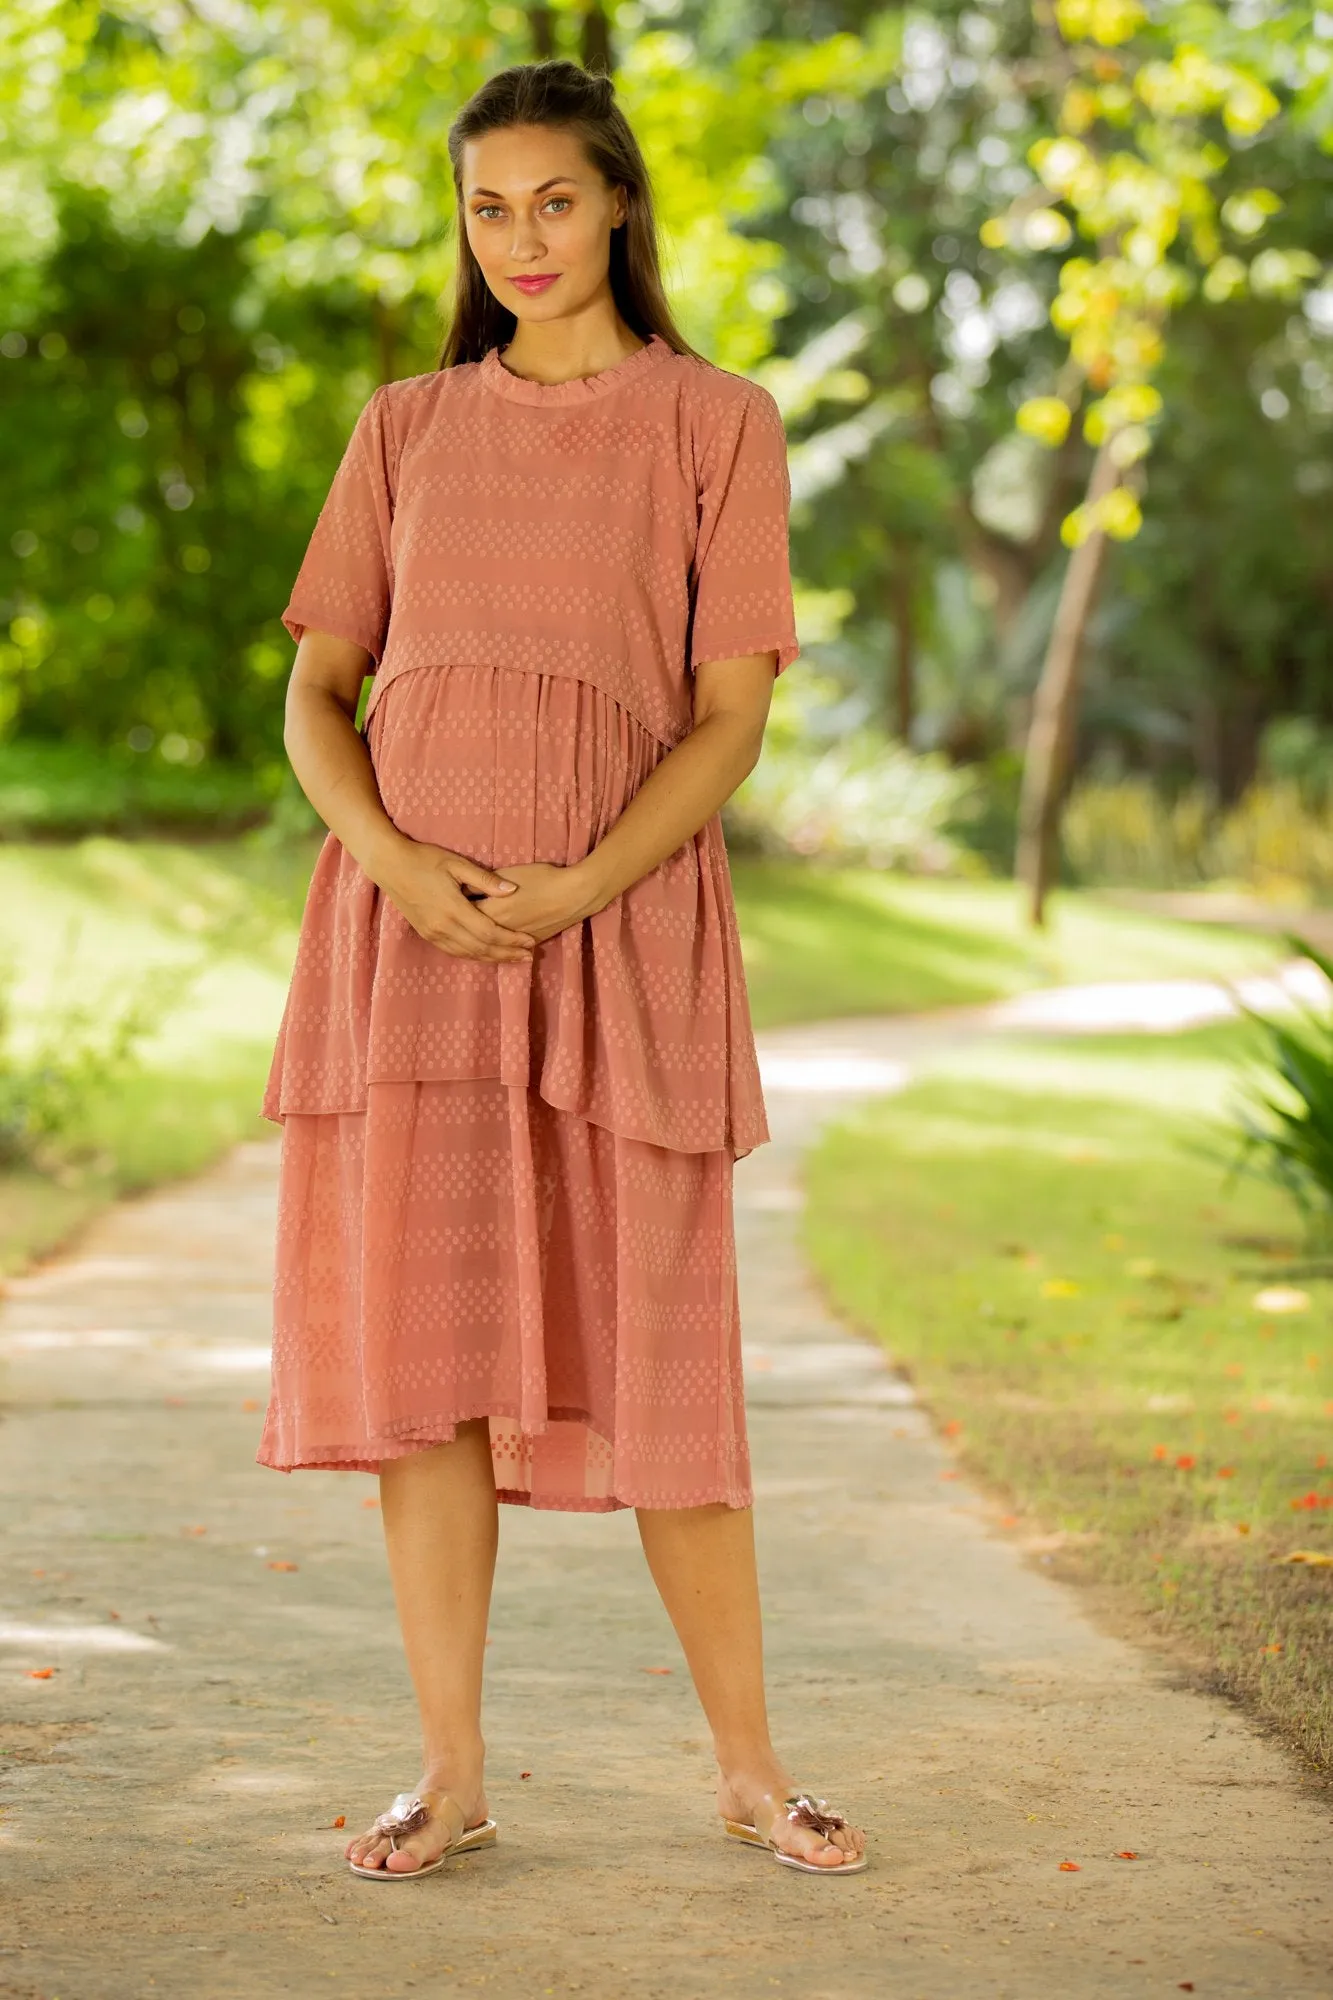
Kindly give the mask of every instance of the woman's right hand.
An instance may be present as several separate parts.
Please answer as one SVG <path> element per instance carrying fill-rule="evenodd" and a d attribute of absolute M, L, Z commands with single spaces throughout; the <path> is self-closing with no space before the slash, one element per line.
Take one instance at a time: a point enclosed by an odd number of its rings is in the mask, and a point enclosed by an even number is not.
<path fill-rule="evenodd" d="M 404 838 L 404 845 L 381 881 L 382 888 L 415 931 L 428 942 L 449 955 L 492 962 L 529 961 L 537 940 L 523 931 L 509 927 L 480 911 L 464 893 L 464 885 L 494 897 L 514 893 L 515 883 L 453 851 Z"/>

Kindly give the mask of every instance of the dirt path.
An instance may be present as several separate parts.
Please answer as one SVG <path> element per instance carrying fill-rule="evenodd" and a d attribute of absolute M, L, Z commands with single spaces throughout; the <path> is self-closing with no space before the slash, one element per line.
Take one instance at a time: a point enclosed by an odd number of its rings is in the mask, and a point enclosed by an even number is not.
<path fill-rule="evenodd" d="M 285 1480 L 252 1464 L 263 1393 L 274 1145 L 247 1145 L 210 1175 L 105 1216 L 71 1256 L 15 1285 L 0 1311 L 1 1483 L 7 1583 L 0 1634 L 0 1746 L 5 1756 L 0 1993 L 21 2000 L 463 1992 L 670 2000 L 882 2000 L 1116 2000 L 1179 1992 L 1273 2000 L 1333 1993 L 1327 1808 L 1281 1753 L 1221 1702 L 1175 1688 L 1163 1664 L 1106 1635 L 959 1479 L 905 1383 L 821 1309 L 793 1245 L 799 1149 L 851 1091 L 891 1088 L 937 1039 L 998 1024 L 1050 1025 L 1050 1002 L 1035 1000 L 943 1022 L 852 1022 L 761 1037 L 773 1140 L 737 1167 L 737 1217 L 777 1734 L 805 1781 L 853 1807 L 873 1831 L 874 1870 L 841 1883 L 800 1877 L 720 1838 L 712 1821 L 707 1743 L 676 1645 L 642 1567 L 632 1518 L 505 1512 L 489 1686 L 490 1794 L 503 1845 L 412 1886 L 359 1883 L 343 1871 L 335 1815 L 360 1824 L 416 1775 L 413 1713 L 398 1655 L 370 1479 L 309 1473 Z"/>

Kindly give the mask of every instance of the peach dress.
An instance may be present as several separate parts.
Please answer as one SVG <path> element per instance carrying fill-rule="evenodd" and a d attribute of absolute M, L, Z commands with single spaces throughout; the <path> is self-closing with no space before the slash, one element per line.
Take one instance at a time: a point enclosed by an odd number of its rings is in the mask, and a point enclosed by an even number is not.
<path fill-rule="evenodd" d="M 719 817 L 599 912 L 537 945 L 528 963 L 494 964 L 452 957 L 422 940 L 330 833 L 316 863 L 263 1110 L 283 1127 L 276 1253 L 272 1392 L 258 1459 L 273 1468 L 375 1469 L 385 1461 L 452 1438 L 459 1421 L 487 1417 L 501 1499 L 567 1511 L 750 1503 L 732 1211 L 733 1161 L 768 1139 L 726 852 Z M 283 621 L 295 639 L 309 628 L 349 639 L 373 656 L 365 734 L 386 811 L 404 833 L 487 864 L 579 861 L 603 837 L 650 771 L 692 727 L 691 673 L 700 663 L 773 649 L 781 672 L 798 654 L 786 542 L 790 492 L 782 418 L 768 391 L 656 337 L 600 374 L 551 386 L 511 374 L 493 346 L 482 360 L 380 387 L 363 409 L 314 531 Z"/>

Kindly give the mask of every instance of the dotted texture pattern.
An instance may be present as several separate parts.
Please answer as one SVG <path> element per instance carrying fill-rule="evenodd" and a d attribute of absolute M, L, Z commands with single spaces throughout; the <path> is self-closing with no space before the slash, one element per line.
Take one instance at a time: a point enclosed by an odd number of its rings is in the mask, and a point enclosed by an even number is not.
<path fill-rule="evenodd" d="M 524 965 L 455 959 L 423 941 L 330 834 L 316 863 L 263 1110 L 285 1126 L 278 1224 L 273 1391 L 260 1459 L 274 1467 L 366 1468 L 453 1436 L 458 1421 L 486 1415 L 503 1499 L 570 1509 L 750 1503 L 730 1201 L 733 1161 L 768 1138 L 722 826 L 718 817 L 600 912 L 541 943 Z M 602 375 L 555 386 L 512 377 L 497 359 L 380 389 L 361 414 L 284 615 L 293 637 L 312 627 L 361 644 L 376 667 L 365 732 L 384 807 L 403 832 L 494 867 L 534 859 L 567 866 L 590 852 L 691 721 L 694 666 L 771 649 L 781 671 L 797 654 L 787 554 L 788 483 L 782 419 L 765 391 L 654 341 Z"/>

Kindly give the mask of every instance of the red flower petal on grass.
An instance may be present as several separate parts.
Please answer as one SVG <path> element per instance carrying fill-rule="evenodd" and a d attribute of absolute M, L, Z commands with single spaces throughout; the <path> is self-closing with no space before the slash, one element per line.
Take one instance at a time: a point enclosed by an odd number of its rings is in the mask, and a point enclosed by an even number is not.
<path fill-rule="evenodd" d="M 1081 1872 L 1081 1864 L 1066 1860 L 1058 1864 L 1060 1872 Z"/>
<path fill-rule="evenodd" d="M 57 1670 L 53 1667 L 46 1667 L 41 1669 L 27 1670 L 27 1677 L 37 1680 L 49 1680 Z"/>
<path fill-rule="evenodd" d="M 1131 1861 L 1138 1858 L 1138 1851 L 1130 1850 L 1117 1851 L 1115 1858 Z"/>
<path fill-rule="evenodd" d="M 331 1821 L 317 1830 L 339 1830 L 344 1828 L 346 1824 L 346 1819 L 345 1815 L 339 1815 Z"/>

